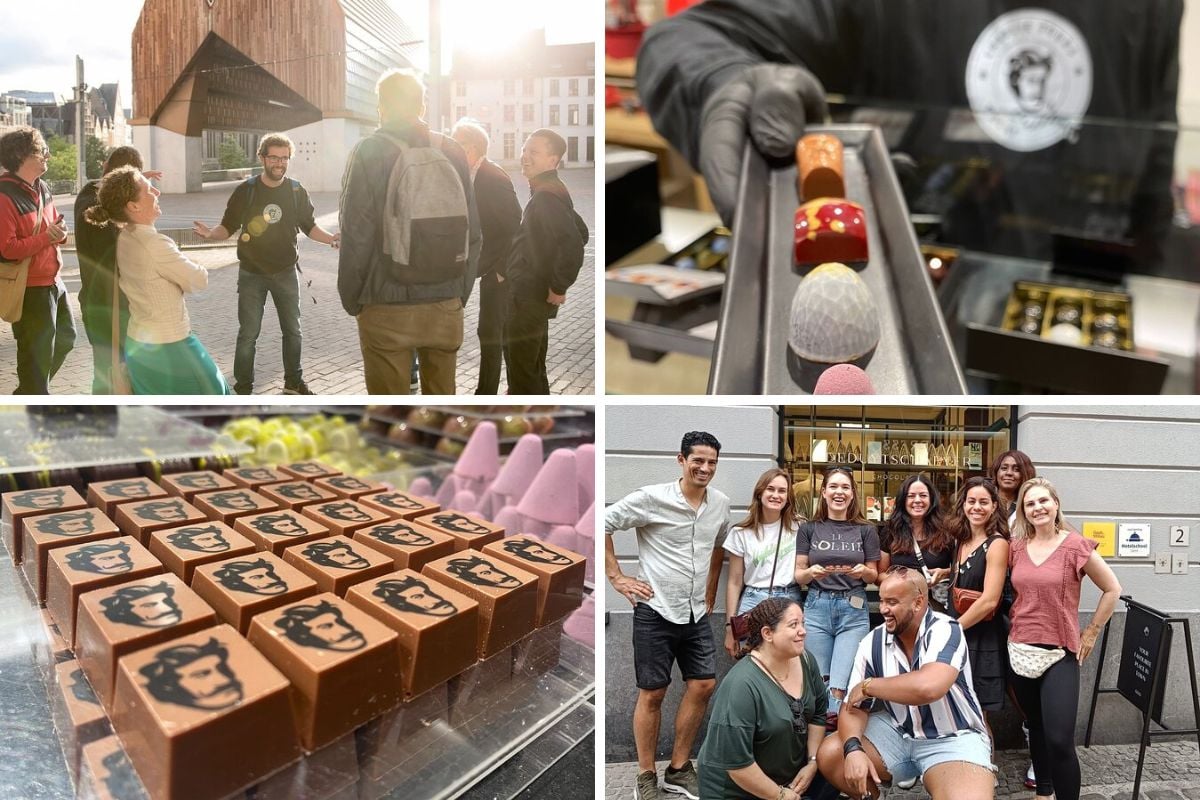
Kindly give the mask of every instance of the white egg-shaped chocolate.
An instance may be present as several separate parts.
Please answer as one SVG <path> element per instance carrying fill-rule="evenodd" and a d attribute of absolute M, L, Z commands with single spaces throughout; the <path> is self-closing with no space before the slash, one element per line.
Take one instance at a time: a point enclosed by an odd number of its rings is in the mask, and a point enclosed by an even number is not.
<path fill-rule="evenodd" d="M 871 351 L 878 343 L 880 332 L 877 307 L 867 287 L 855 271 L 840 263 L 824 263 L 812 270 L 800 283 L 793 298 L 790 316 L 789 346 L 800 358 L 819 363 L 844 363 L 854 361 Z"/>

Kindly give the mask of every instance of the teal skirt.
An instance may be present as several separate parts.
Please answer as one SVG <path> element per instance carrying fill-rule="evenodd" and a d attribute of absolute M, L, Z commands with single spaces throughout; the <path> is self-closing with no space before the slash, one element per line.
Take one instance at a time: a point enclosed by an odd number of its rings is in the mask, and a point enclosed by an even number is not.
<path fill-rule="evenodd" d="M 133 390 L 136 395 L 227 395 L 231 393 L 223 375 L 195 335 L 191 334 L 184 340 L 167 344 L 148 344 L 127 338 L 125 346 L 126 362 Z"/>

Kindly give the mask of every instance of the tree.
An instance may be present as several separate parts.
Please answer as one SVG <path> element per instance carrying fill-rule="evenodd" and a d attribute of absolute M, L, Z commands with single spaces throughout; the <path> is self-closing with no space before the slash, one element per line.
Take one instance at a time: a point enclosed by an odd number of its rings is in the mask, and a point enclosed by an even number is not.
<path fill-rule="evenodd" d="M 246 166 L 248 162 L 247 156 L 232 134 L 225 133 L 218 151 L 218 159 L 222 169 L 234 169 Z"/>
<path fill-rule="evenodd" d="M 47 140 L 47 145 L 50 150 L 50 157 L 46 174 L 44 178 L 48 181 L 72 181 L 76 178 L 77 170 L 77 151 L 74 145 L 70 144 L 65 138 L 55 135 L 50 135 Z"/>
<path fill-rule="evenodd" d="M 86 141 L 85 152 L 85 167 L 87 178 L 92 179 L 102 177 L 103 165 L 111 151 L 98 139 L 93 136 L 89 136 Z"/>

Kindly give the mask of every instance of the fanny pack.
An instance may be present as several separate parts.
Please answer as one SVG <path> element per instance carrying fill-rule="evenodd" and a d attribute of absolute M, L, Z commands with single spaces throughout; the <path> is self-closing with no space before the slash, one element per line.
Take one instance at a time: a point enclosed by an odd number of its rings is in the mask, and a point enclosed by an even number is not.
<path fill-rule="evenodd" d="M 1012 668 L 1018 675 L 1035 680 L 1066 655 L 1065 649 L 1061 648 L 1046 649 L 1032 645 L 1008 641 L 1008 648 L 1009 657 Z"/>

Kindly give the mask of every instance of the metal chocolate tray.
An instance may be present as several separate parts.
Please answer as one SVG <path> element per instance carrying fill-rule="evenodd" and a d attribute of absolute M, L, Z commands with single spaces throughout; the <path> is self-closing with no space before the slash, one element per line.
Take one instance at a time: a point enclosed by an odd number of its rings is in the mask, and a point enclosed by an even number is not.
<path fill-rule="evenodd" d="M 824 366 L 799 361 L 788 347 L 789 316 L 793 296 L 802 276 L 792 263 L 793 217 L 799 202 L 796 165 L 772 166 L 749 143 L 744 156 L 732 247 L 709 385 L 711 394 L 810 394 Z M 878 395 L 966 394 L 966 385 L 908 216 L 907 208 L 879 128 L 865 125 L 835 125 L 806 130 L 836 135 L 844 144 L 846 197 L 862 206 L 867 214 L 870 261 L 858 271 L 878 305 L 881 336 L 875 351 L 858 364 L 867 372 Z"/>

